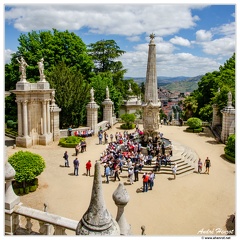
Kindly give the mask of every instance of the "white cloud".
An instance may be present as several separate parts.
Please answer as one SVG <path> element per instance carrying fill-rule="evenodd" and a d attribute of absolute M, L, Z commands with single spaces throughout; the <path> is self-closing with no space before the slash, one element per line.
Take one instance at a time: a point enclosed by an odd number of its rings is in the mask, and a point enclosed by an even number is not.
<path fill-rule="evenodd" d="M 4 53 L 5 57 L 5 64 L 10 63 L 11 58 L 12 58 L 11 54 L 12 54 L 15 52 L 10 49 L 5 49 Z"/>
<path fill-rule="evenodd" d="M 153 32 L 159 36 L 163 36 L 176 33 L 181 29 L 187 29 L 193 27 L 199 19 L 197 16 L 192 16 L 191 12 L 191 8 L 200 8 L 196 5 L 191 6 L 182 4 L 177 5 L 149 4 L 137 4 L 133 5 L 129 4 L 98 4 L 91 5 L 77 4 L 67 4 L 49 5 L 45 4 L 35 5 L 18 5 L 5 12 L 5 17 L 6 21 L 14 22 L 15 28 L 23 32 L 28 32 L 34 30 L 45 30 L 55 28 L 59 30 L 78 30 L 84 27 L 88 27 L 90 32 L 100 34 L 118 34 L 128 36 L 135 36 L 145 33 L 149 34 Z"/>
<path fill-rule="evenodd" d="M 213 40 L 213 41 L 202 44 L 203 50 L 205 53 L 213 55 L 228 56 L 230 56 L 236 51 L 235 46 L 235 40 L 231 38 L 225 37 L 226 38 L 217 39 Z"/>
<path fill-rule="evenodd" d="M 191 45 L 190 41 L 181 37 L 175 36 L 175 37 L 170 39 L 170 42 L 173 44 L 182 46 L 186 46 L 187 47 Z"/>
<path fill-rule="evenodd" d="M 140 41 L 140 37 L 138 36 L 130 36 L 132 37 L 127 37 L 127 41 L 128 40 L 131 42 L 136 42 Z"/>
<path fill-rule="evenodd" d="M 202 30 L 198 30 L 196 33 L 196 41 L 201 42 L 210 41 L 212 37 L 212 33 L 210 31 Z"/>
<path fill-rule="evenodd" d="M 235 22 L 231 22 L 231 23 L 221 25 L 220 27 L 211 29 L 212 32 L 217 35 L 218 34 L 220 34 L 226 36 L 235 36 L 236 31 L 236 27 Z"/>

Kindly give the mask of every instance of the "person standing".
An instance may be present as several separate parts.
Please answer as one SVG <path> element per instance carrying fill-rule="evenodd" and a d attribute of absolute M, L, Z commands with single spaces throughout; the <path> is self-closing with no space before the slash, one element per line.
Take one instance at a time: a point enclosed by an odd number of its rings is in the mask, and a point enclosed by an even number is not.
<path fill-rule="evenodd" d="M 174 177 L 174 181 L 176 179 L 177 165 L 175 162 L 174 165 L 172 169 L 172 170 Z"/>
<path fill-rule="evenodd" d="M 106 183 L 109 183 L 109 177 L 111 172 L 110 168 L 108 164 L 107 163 L 105 169 Z"/>
<path fill-rule="evenodd" d="M 103 136 L 101 131 L 100 130 L 98 135 L 99 141 L 99 145 L 102 144 L 102 140 Z"/>
<path fill-rule="evenodd" d="M 91 166 L 92 168 L 91 160 L 89 160 L 86 164 L 86 176 L 88 176 L 89 175 L 90 177 L 90 172 Z"/>
<path fill-rule="evenodd" d="M 119 170 L 120 170 L 118 165 L 116 165 L 114 169 L 114 180 L 115 182 L 117 178 L 120 182 L 119 174 Z"/>
<path fill-rule="evenodd" d="M 63 157 L 65 160 L 65 167 L 69 167 L 68 154 L 66 150 Z"/>
<path fill-rule="evenodd" d="M 112 143 L 113 141 L 113 134 L 111 132 L 110 137 Z"/>
<path fill-rule="evenodd" d="M 149 190 L 152 190 L 152 188 L 154 185 L 155 173 L 154 175 L 153 171 L 151 171 L 149 177 Z"/>
<path fill-rule="evenodd" d="M 198 173 L 201 173 L 202 171 L 202 163 L 201 158 L 199 158 L 198 163 Z"/>
<path fill-rule="evenodd" d="M 74 167 L 74 175 L 78 176 L 79 162 L 78 158 L 76 157 L 77 158 L 73 161 Z"/>
<path fill-rule="evenodd" d="M 140 180 L 138 178 L 139 167 L 137 163 L 135 163 L 134 168 L 134 180 L 135 182 Z"/>
<path fill-rule="evenodd" d="M 133 167 L 130 167 L 129 171 L 128 169 L 128 175 L 130 182 L 131 186 L 133 183 L 133 174 L 134 170 L 133 172 Z"/>
<path fill-rule="evenodd" d="M 205 161 L 204 165 L 206 168 L 205 173 L 209 174 L 209 169 L 211 166 L 211 162 L 209 158 L 207 157 Z"/>
<path fill-rule="evenodd" d="M 143 177 L 143 192 L 147 192 L 148 190 L 148 185 L 149 175 L 146 173 L 144 173 L 142 179 Z"/>

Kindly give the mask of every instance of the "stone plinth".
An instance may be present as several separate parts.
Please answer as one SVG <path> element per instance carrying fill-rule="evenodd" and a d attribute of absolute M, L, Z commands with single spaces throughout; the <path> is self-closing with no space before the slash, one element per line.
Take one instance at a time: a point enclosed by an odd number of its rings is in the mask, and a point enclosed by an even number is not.
<path fill-rule="evenodd" d="M 49 83 L 45 81 L 34 83 L 22 82 L 18 82 L 16 86 L 16 90 L 12 90 L 13 93 L 16 94 L 16 98 L 18 113 L 18 136 L 16 140 L 16 145 L 20 147 L 24 147 L 28 148 L 34 145 L 47 145 L 51 143 L 54 139 L 56 140 L 60 138 L 59 123 L 59 112 L 62 110 L 55 104 L 55 100 L 53 94 L 54 90 L 49 88 Z M 50 105 L 52 102 L 55 107 L 50 109 Z"/>
<path fill-rule="evenodd" d="M 31 89 L 31 84 L 29 82 L 25 81 L 21 81 L 17 82 L 16 86 L 16 90 L 18 90 L 27 91 Z"/>
<path fill-rule="evenodd" d="M 226 107 L 222 110 L 221 109 L 222 116 L 223 114 L 222 125 L 221 140 L 224 144 L 226 142 L 229 136 L 230 135 L 235 133 L 235 109 L 232 105 L 232 95 L 230 91 L 228 94 L 228 103 Z"/>
<path fill-rule="evenodd" d="M 94 135 L 98 130 L 97 126 L 98 122 L 98 109 L 99 107 L 94 100 L 90 102 L 89 102 L 86 107 L 87 109 L 87 126 L 94 131 Z"/>
<path fill-rule="evenodd" d="M 113 103 L 110 99 L 106 99 L 102 102 L 103 108 L 103 121 L 108 121 L 112 127 L 113 123 Z"/>
<path fill-rule="evenodd" d="M 213 128 L 218 125 L 221 125 L 221 118 L 220 114 L 216 114 L 218 113 L 218 106 L 215 104 L 212 105 L 213 111 L 212 125 L 212 129 Z"/>

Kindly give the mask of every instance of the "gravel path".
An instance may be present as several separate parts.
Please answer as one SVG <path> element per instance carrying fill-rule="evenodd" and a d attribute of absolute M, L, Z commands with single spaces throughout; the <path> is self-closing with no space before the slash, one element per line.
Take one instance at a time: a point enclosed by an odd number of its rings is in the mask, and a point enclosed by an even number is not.
<path fill-rule="evenodd" d="M 186 127 L 170 126 L 162 126 L 158 130 L 163 133 L 165 137 L 194 149 L 199 156 L 204 161 L 208 155 L 212 165 L 209 175 L 194 173 L 184 176 L 177 176 L 177 180 L 171 181 L 168 175 L 156 175 L 155 184 L 153 190 L 146 193 L 140 193 L 137 191 L 142 185 L 142 180 L 131 185 L 127 181 L 127 173 L 123 172 L 120 176 L 121 180 L 124 184 L 130 196 L 130 200 L 125 209 L 125 215 L 127 220 L 131 225 L 133 235 L 137 235 L 141 234 L 141 226 L 146 225 L 146 235 L 166 235 L 170 236 L 177 235 L 207 235 L 200 232 L 203 231 L 213 231 L 215 236 L 217 233 L 217 227 L 226 232 L 226 221 L 236 210 L 236 187 L 235 164 L 230 163 L 223 158 L 225 144 L 216 142 L 210 131 L 207 129 L 202 133 L 189 133 L 184 131 Z M 79 154 L 80 163 L 79 176 L 73 176 L 73 163 L 75 150 L 62 148 L 55 143 L 48 146 L 36 146 L 26 150 L 42 155 L 45 160 L 47 167 L 39 177 L 39 187 L 36 191 L 25 196 L 21 196 L 21 201 L 24 205 L 38 209 L 43 210 L 43 203 L 47 203 L 49 212 L 79 221 L 87 209 L 89 205 L 92 187 L 93 177 L 85 176 L 85 164 L 89 159 L 93 163 L 99 159 L 100 154 L 104 149 L 105 145 L 98 145 L 98 139 L 95 135 L 94 137 L 87 138 L 87 151 Z M 110 181 L 110 184 L 103 184 L 103 188 L 106 205 L 111 214 L 116 218 L 117 208 L 112 200 L 112 195 L 119 183 Z M 68 150 L 69 156 L 70 168 L 64 168 L 63 152 Z M 8 157 L 17 151 L 26 149 L 19 148 L 13 149 L 10 145 L 8 148 Z M 120 131 L 118 123 L 107 133 L 113 133 Z"/>

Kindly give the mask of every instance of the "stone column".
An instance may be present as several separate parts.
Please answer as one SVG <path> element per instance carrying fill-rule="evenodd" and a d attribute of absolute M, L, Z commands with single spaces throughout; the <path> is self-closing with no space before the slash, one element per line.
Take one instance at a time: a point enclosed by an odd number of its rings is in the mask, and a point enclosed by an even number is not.
<path fill-rule="evenodd" d="M 148 56 L 147 71 L 146 75 L 145 94 L 144 103 L 142 104 L 143 112 L 143 125 L 144 137 L 144 141 L 148 141 L 149 137 L 153 137 L 153 135 L 157 133 L 159 126 L 159 111 L 161 104 L 158 98 L 157 81 L 156 60 L 156 46 L 154 42 L 154 39 L 155 35 L 151 33 L 150 38 Z"/>
<path fill-rule="evenodd" d="M 28 101 L 26 100 L 24 100 L 23 103 L 23 133 L 24 137 L 27 137 L 28 135 L 28 116 L 27 105 Z"/>
<path fill-rule="evenodd" d="M 98 109 L 99 107 L 94 100 L 94 90 L 95 89 L 91 88 L 90 93 L 91 97 L 90 101 L 87 105 L 86 107 L 87 109 L 87 126 L 91 128 L 94 132 L 94 134 L 97 133 L 98 129 L 97 127 L 98 121 Z"/>
<path fill-rule="evenodd" d="M 113 123 L 113 103 L 109 97 L 109 89 L 107 85 L 106 92 L 106 99 L 102 102 L 103 108 L 103 121 L 108 121 L 112 127 Z"/>
<path fill-rule="evenodd" d="M 13 212 L 14 207 L 18 204 L 20 204 L 20 197 L 15 194 L 12 187 L 12 182 L 16 173 L 12 166 L 11 166 L 9 162 L 6 162 L 5 165 L 5 212 L 5 234 L 8 235 L 13 235 L 15 232 L 19 222 L 19 216 L 15 215 Z"/>
<path fill-rule="evenodd" d="M 23 135 L 23 131 L 22 126 L 23 128 L 22 121 L 22 102 L 20 100 L 16 100 L 17 104 L 18 118 L 18 136 L 22 136 Z"/>
<path fill-rule="evenodd" d="M 117 223 L 106 208 L 105 203 L 103 196 L 102 183 L 101 171 L 99 162 L 96 162 L 95 167 L 94 178 L 93 182 L 91 199 L 90 204 L 87 210 L 78 224 L 76 231 L 76 235 L 84 235 L 103 236 L 107 235 L 118 236 L 120 235 L 120 231 L 119 227 Z"/>
<path fill-rule="evenodd" d="M 42 113 L 43 125 L 42 123 L 43 128 L 43 132 L 42 132 L 44 136 L 46 133 L 46 100 L 42 100 Z"/>
<path fill-rule="evenodd" d="M 108 121 L 112 127 L 113 124 L 113 112 L 112 108 L 113 106 L 113 102 L 109 99 L 105 99 L 103 103 L 102 101 L 103 109 L 103 121 Z"/>
<path fill-rule="evenodd" d="M 129 196 L 126 189 L 125 189 L 123 184 L 121 183 L 119 183 L 119 185 L 117 189 L 114 192 L 112 196 L 114 201 L 118 208 L 118 210 L 116 220 L 120 228 L 120 235 L 130 235 L 131 233 L 131 227 L 128 223 L 124 215 L 124 208 L 129 201 Z"/>
<path fill-rule="evenodd" d="M 221 125 L 221 116 L 217 114 L 218 112 L 218 106 L 215 104 L 212 105 L 213 111 L 212 124 L 212 128 L 213 128 L 218 125 Z"/>
<path fill-rule="evenodd" d="M 222 125 L 221 140 L 224 144 L 226 142 L 229 136 L 230 135 L 235 133 L 235 109 L 232 105 L 232 95 L 230 91 L 228 94 L 228 104 L 221 112 L 223 116 Z"/>
<path fill-rule="evenodd" d="M 47 100 L 46 105 L 47 103 L 46 108 L 47 122 L 47 134 L 50 134 L 50 112 L 49 101 L 51 100 Z"/>

